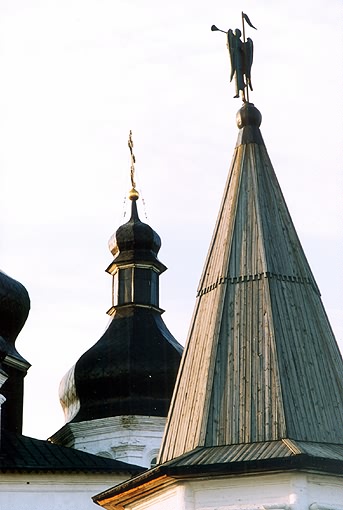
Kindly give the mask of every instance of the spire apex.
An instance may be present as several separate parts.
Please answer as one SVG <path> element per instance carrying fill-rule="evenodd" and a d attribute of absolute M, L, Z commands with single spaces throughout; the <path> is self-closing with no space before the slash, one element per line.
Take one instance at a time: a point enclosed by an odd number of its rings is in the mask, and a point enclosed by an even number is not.
<path fill-rule="evenodd" d="M 262 120 L 262 116 L 259 110 L 255 107 L 253 103 L 245 102 L 242 107 L 237 113 L 236 117 L 237 127 L 240 129 L 247 126 L 253 126 L 260 127 Z"/>
<path fill-rule="evenodd" d="M 255 143 L 259 145 L 264 145 L 263 139 L 259 128 L 261 124 L 262 120 L 262 116 L 259 110 L 255 107 L 253 103 L 245 102 L 236 115 L 236 122 L 239 129 L 239 133 L 237 141 L 236 147 L 247 144 L 251 143 Z"/>

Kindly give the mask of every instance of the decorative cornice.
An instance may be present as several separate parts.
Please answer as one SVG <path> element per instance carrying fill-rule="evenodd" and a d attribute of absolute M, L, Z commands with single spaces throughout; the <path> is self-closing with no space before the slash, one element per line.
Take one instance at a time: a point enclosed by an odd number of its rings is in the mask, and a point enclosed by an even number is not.
<path fill-rule="evenodd" d="M 114 316 L 116 311 L 119 309 L 138 308 L 153 310 L 157 312 L 162 315 L 165 311 L 164 309 L 151 305 L 147 305 L 131 302 L 133 303 L 128 303 L 126 304 L 113 306 L 109 309 L 107 310 L 106 314 L 110 316 Z"/>
<path fill-rule="evenodd" d="M 142 431 L 152 433 L 162 431 L 165 425 L 166 418 L 154 416 L 149 417 L 136 415 L 132 416 L 120 416 L 104 418 L 86 421 L 65 424 L 65 425 L 49 438 L 49 441 L 58 444 L 74 444 L 75 439 L 81 437 L 86 438 L 94 438 L 105 435 L 114 435 L 115 433 L 127 431 L 131 433 Z"/>
<path fill-rule="evenodd" d="M 18 359 L 17 357 L 13 356 L 9 353 L 5 358 L 3 362 L 4 364 L 15 368 L 18 369 L 23 372 L 27 372 L 27 371 L 31 366 L 31 364 L 22 358 Z"/>

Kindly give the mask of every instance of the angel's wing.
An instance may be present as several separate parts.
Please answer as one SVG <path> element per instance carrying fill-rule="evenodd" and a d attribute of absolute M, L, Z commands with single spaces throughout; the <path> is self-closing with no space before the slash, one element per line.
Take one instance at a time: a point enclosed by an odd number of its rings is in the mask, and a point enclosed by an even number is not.
<path fill-rule="evenodd" d="M 247 83 L 249 86 L 251 90 L 253 90 L 251 82 L 251 69 L 253 61 L 253 41 L 249 38 L 248 38 L 243 47 L 244 59 L 244 73 L 246 77 Z"/>
<path fill-rule="evenodd" d="M 229 52 L 230 56 L 231 68 L 230 81 L 232 81 L 232 79 L 236 70 L 237 46 L 237 39 L 232 30 L 233 29 L 229 29 L 227 35 L 227 45 Z"/>

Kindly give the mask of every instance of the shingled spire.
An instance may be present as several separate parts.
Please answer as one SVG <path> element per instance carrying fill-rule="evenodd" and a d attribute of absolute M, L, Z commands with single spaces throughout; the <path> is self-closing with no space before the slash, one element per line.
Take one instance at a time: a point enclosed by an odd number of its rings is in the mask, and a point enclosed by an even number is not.
<path fill-rule="evenodd" d="M 178 376 L 160 455 L 160 463 L 174 459 L 199 447 L 211 447 L 258 443 L 261 449 L 265 443 L 287 439 L 298 441 L 343 444 L 343 365 L 341 356 L 320 298 L 320 294 L 298 238 L 260 132 L 261 114 L 251 103 L 245 103 L 237 115 L 237 123 L 240 130 L 217 222 L 200 282 L 188 341 Z"/>

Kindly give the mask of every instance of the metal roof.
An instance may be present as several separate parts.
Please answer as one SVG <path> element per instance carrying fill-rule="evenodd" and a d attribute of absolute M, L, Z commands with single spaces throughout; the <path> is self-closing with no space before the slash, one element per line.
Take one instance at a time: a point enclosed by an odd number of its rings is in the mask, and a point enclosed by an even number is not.
<path fill-rule="evenodd" d="M 287 438 L 320 443 L 343 443 L 343 362 L 321 300 L 319 291 L 297 235 L 258 127 L 249 125 L 249 110 L 245 125 L 240 131 L 213 236 L 199 286 L 195 309 L 173 396 L 159 462 L 166 462 L 199 447 L 257 443 L 262 444 Z M 253 105 L 244 105 L 242 109 L 256 110 Z"/>
<path fill-rule="evenodd" d="M 146 495 L 160 487 L 164 488 L 178 479 L 192 478 L 211 475 L 215 476 L 244 474 L 260 472 L 273 472 L 283 470 L 307 470 L 339 474 L 343 475 L 343 445 L 337 444 L 308 443 L 286 439 L 277 441 L 212 447 L 199 447 L 181 456 L 142 473 L 131 479 L 94 496 L 93 501 L 108 509 L 113 508 L 135 501 L 139 496 Z"/>
<path fill-rule="evenodd" d="M 210 465 L 215 465 L 233 463 L 257 461 L 286 458 L 301 455 L 305 455 L 316 458 L 336 460 L 343 462 L 343 445 L 317 443 L 309 442 L 309 443 L 290 440 L 281 440 L 267 442 L 211 447 L 200 447 L 175 459 L 165 463 L 166 467 Z"/>
<path fill-rule="evenodd" d="M 12 434 L 2 431 L 0 457 L 0 471 L 59 471 L 99 472 L 136 474 L 142 471 L 142 467 L 125 463 L 117 460 L 105 458 L 71 448 L 56 445 L 44 440 L 40 440 L 25 436 Z"/>

